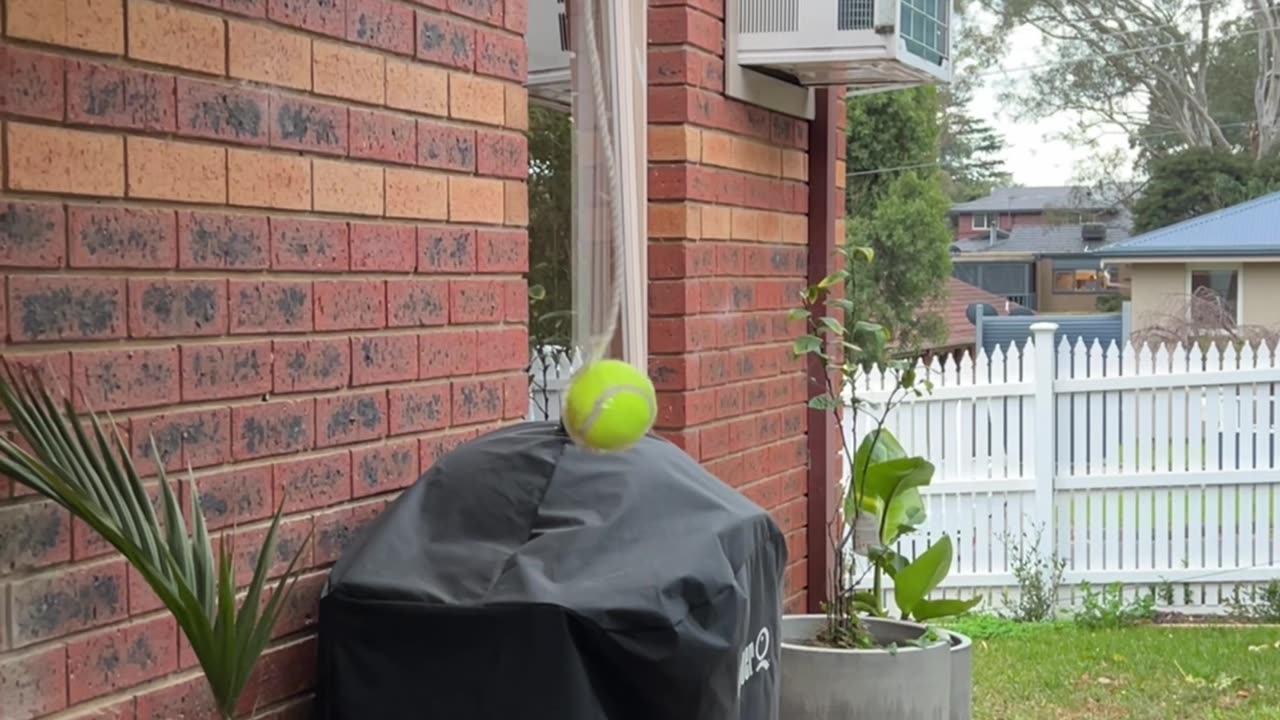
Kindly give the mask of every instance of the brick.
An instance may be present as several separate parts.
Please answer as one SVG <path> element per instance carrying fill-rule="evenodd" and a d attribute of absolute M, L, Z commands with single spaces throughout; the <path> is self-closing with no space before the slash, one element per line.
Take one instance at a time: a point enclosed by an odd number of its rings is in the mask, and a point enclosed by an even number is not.
<path fill-rule="evenodd" d="M 722 207 L 704 206 L 701 210 L 701 230 L 703 239 L 729 239 L 732 235 L 732 208 Z"/>
<path fill-rule="evenodd" d="M 14 342 L 34 341 L 111 339 L 123 337 L 126 297 L 124 280 L 107 278 L 81 278 L 62 276 L 14 276 L 9 279 L 8 290 L 9 333 Z"/>
<path fill-rule="evenodd" d="M 130 197 L 200 203 L 225 203 L 227 199 L 227 165 L 225 148 L 130 136 L 127 140 L 128 160 L 128 193 Z"/>
<path fill-rule="evenodd" d="M 451 180 L 438 173 L 400 168 L 385 168 L 386 186 L 386 216 L 391 217 L 437 220 L 442 220 L 449 216 L 449 196 Z"/>
<path fill-rule="evenodd" d="M 80 268 L 154 269 L 174 268 L 177 263 L 177 234 L 175 214 L 171 211 L 160 211 L 129 209 L 100 206 L 71 206 L 68 210 L 69 220 L 70 266 Z"/>
<path fill-rule="evenodd" d="M 177 79 L 176 94 L 177 132 L 182 135 L 249 145 L 266 145 L 269 140 L 267 119 L 269 106 L 269 94 L 237 86 L 231 86 L 183 77 Z"/>
<path fill-rule="evenodd" d="M 268 341 L 245 343 L 227 343 L 212 345 L 184 345 L 180 346 L 181 366 L 181 395 L 184 402 L 262 395 L 272 389 L 271 363 L 272 352 Z"/>
<path fill-rule="evenodd" d="M 221 7 L 226 11 L 248 17 L 265 18 L 267 11 L 267 0 L 222 0 Z M 207 0 L 206 1 L 212 2 L 215 0 Z"/>
<path fill-rule="evenodd" d="M 514 130 L 527 131 L 529 127 L 528 90 L 522 86 L 508 85 L 505 88 L 505 115 L 504 122 L 507 127 Z"/>
<path fill-rule="evenodd" d="M 14 631 L 10 639 L 11 647 L 18 648 L 37 642 L 58 638 L 77 631 L 104 625 L 124 618 L 127 613 L 127 591 L 125 563 L 121 561 L 82 567 L 14 582 L 10 586 L 10 621 Z"/>
<path fill-rule="evenodd" d="M 120 196 L 124 194 L 124 146 L 122 138 L 89 132 L 8 122 L 6 135 L 8 154 L 7 159 L 9 188 L 18 191 L 52 192 L 83 195 Z"/>
<path fill-rule="evenodd" d="M 202 677 L 197 676 L 177 684 L 165 685 L 139 693 L 136 698 L 136 711 L 139 717 L 155 718 L 170 717 L 212 718 L 218 715 L 207 681 Z"/>
<path fill-rule="evenodd" d="M 389 335 L 384 336 L 352 337 L 351 342 L 352 364 L 352 386 L 363 386 L 408 381 L 419 376 L 418 338 L 413 335 Z"/>
<path fill-rule="evenodd" d="M 449 304 L 448 282 L 444 280 L 388 280 L 387 285 L 388 327 L 423 327 L 444 325 L 448 322 Z"/>
<path fill-rule="evenodd" d="M 504 393 L 504 419 L 523 420 L 528 419 L 530 400 L 530 378 L 525 372 L 506 377 L 503 381 Z"/>
<path fill-rule="evenodd" d="M 449 227 L 430 227 L 424 226 L 418 228 L 418 260 L 417 267 L 420 272 L 440 273 L 469 273 L 477 270 L 476 235 L 475 231 Z"/>
<path fill-rule="evenodd" d="M 42 567 L 71 560 L 71 535 L 70 516 L 52 501 L 35 502 L 9 505 L 0 508 L 0 570 L 7 572 Z"/>
<path fill-rule="evenodd" d="M 526 33 L 528 16 L 527 0 L 505 0 L 503 25 L 507 29 L 522 35 Z"/>
<path fill-rule="evenodd" d="M 274 388 L 276 393 L 338 389 L 346 386 L 351 376 L 350 345 L 346 338 L 328 340 L 274 341 Z"/>
<path fill-rule="evenodd" d="M 504 182 L 504 224 L 524 227 L 529 224 L 529 191 L 528 186 L 525 182 L 508 180 Z"/>
<path fill-rule="evenodd" d="M 161 465 L 168 471 L 205 467 L 229 462 L 231 458 L 230 445 L 230 409 L 223 408 L 188 412 L 169 413 L 132 419 L 129 432 L 133 458 L 140 472 L 147 474 L 154 473 L 157 465 Z"/>
<path fill-rule="evenodd" d="M 474 27 L 453 21 L 442 15 L 418 11 L 416 31 L 416 57 L 421 60 L 466 70 L 474 70 L 476 51 L 476 33 Z"/>
<path fill-rule="evenodd" d="M 450 330 L 424 334 L 419 337 L 419 379 L 428 379 L 475 374 L 477 365 L 478 332 L 473 330 Z"/>
<path fill-rule="evenodd" d="M 447 116 L 449 112 L 449 76 L 445 70 L 409 61 L 388 58 L 386 65 L 386 106 L 428 115 Z"/>
<path fill-rule="evenodd" d="M 313 162 L 314 209 L 318 211 L 366 215 L 382 215 L 384 210 L 384 175 L 381 167 L 336 160 L 317 160 Z"/>
<path fill-rule="evenodd" d="M 224 335 L 228 329 L 228 310 L 227 285 L 225 280 L 190 280 L 130 279 L 129 284 L 129 324 L 131 337 L 140 338 Z"/>
<path fill-rule="evenodd" d="M 714 345 L 716 334 L 715 317 L 698 317 L 696 318 L 650 318 L 649 325 L 650 348 L 654 352 L 682 352 L 708 349 Z"/>
<path fill-rule="evenodd" d="M 650 314 L 655 316 L 672 315 L 692 315 L 698 312 L 700 295 L 697 285 L 684 280 L 661 280 L 650 282 L 648 287 L 649 307 Z"/>
<path fill-rule="evenodd" d="M 376 515 L 379 504 L 363 505 L 359 508 L 344 507 L 327 511 L 315 517 L 315 565 L 320 566 L 335 563 L 366 524 Z M 300 682 L 304 689 L 309 689 L 312 682 L 308 679 Z M 261 667 L 265 670 L 269 665 L 265 659 Z"/>
<path fill-rule="evenodd" d="M 127 626 L 78 640 L 67 646 L 67 663 L 69 698 L 72 706 L 176 671 L 178 664 L 178 632 L 176 623 L 170 617 L 162 617 L 154 620 Z"/>
<path fill-rule="evenodd" d="M 272 253 L 271 268 L 278 270 L 322 272 L 341 272 L 349 269 L 350 262 L 347 224 L 343 222 L 281 218 L 272 218 L 270 222 Z"/>
<path fill-rule="evenodd" d="M 124 52 L 125 24 L 123 3 L 119 0 L 10 0 L 6 5 L 6 32 L 9 36 L 107 54 L 120 54 Z"/>
<path fill-rule="evenodd" d="M 413 165 L 417 154 L 416 147 L 416 131 L 414 119 L 390 114 L 352 109 L 351 114 L 350 137 L 351 146 L 350 150 L 352 157 L 356 157 L 395 163 Z"/>
<path fill-rule="evenodd" d="M 271 146 L 277 148 L 302 150 L 325 154 L 342 155 L 347 154 L 348 118 L 345 107 L 328 103 L 321 103 L 299 98 L 277 95 L 271 95 L 269 104 L 270 130 L 269 134 Z"/>
<path fill-rule="evenodd" d="M 499 26 L 503 26 L 504 0 L 448 0 L 448 9 L 453 13 L 489 24 Z"/>
<path fill-rule="evenodd" d="M 449 220 L 453 222 L 500 224 L 504 221 L 504 198 L 505 190 L 501 181 L 494 179 L 457 176 L 450 176 L 448 196 L 449 200 Z"/>
<path fill-rule="evenodd" d="M 707 276 L 715 270 L 715 247 L 705 244 L 673 243 L 650 243 L 648 261 L 651 279 Z"/>
<path fill-rule="evenodd" d="M 386 436 L 388 424 L 387 394 L 382 391 L 364 393 L 353 393 L 316 399 L 317 432 L 317 448 L 323 448 L 378 439 Z"/>
<path fill-rule="evenodd" d="M 436 436 L 421 439 L 419 445 L 419 460 L 421 469 L 424 474 L 436 461 L 445 456 L 461 445 L 474 439 L 479 436 L 479 429 L 473 428 L 449 432 Z"/>
<path fill-rule="evenodd" d="M 477 372 L 482 373 L 523 369 L 528 365 L 529 336 L 527 328 L 521 326 L 483 331 L 478 335 Z"/>
<path fill-rule="evenodd" d="M 184 269 L 250 270 L 266 269 L 269 265 L 268 240 L 269 236 L 268 219 L 264 216 L 246 216 L 191 212 L 179 212 L 177 217 L 178 233 L 178 265 Z"/>
<path fill-rule="evenodd" d="M 386 297 L 385 282 L 378 280 L 319 281 L 314 285 L 315 327 L 319 331 L 362 329 L 374 329 L 386 327 Z"/>
<path fill-rule="evenodd" d="M 499 81 L 457 72 L 452 72 L 450 76 L 449 100 L 450 104 L 450 116 L 457 119 L 492 125 L 503 125 L 505 121 L 505 100 L 504 85 Z"/>
<path fill-rule="evenodd" d="M 313 51 L 313 65 L 314 91 L 319 94 L 344 98 L 366 103 L 380 105 L 385 101 L 385 85 L 386 79 L 384 58 L 376 52 L 324 41 L 315 41 Z"/>
<path fill-rule="evenodd" d="M 339 38 L 345 35 L 347 0 L 267 0 L 267 17 L 275 22 Z"/>
<path fill-rule="evenodd" d="M 477 172 L 484 175 L 524 179 L 528 177 L 529 170 L 528 141 L 524 135 L 510 134 L 483 131 L 478 134 L 477 143 Z"/>
<path fill-rule="evenodd" d="M 47 203 L 8 202 L 0 206 L 0 265 L 8 267 L 56 268 L 62 265 L 67 257 L 65 216 L 61 205 Z"/>
<path fill-rule="evenodd" d="M 404 55 L 413 55 L 415 46 L 415 21 L 413 9 L 385 0 L 348 0 L 346 35 L 347 40 Z"/>
<path fill-rule="evenodd" d="M 475 71 L 480 74 L 488 75 L 523 84 L 528 79 L 527 56 L 527 44 L 523 38 L 496 32 L 481 30 L 476 35 Z"/>
<path fill-rule="evenodd" d="M 43 717 L 66 707 L 68 691 L 66 648 L 62 646 L 55 646 L 24 655 L 9 655 L 0 660 L 0 696 L 5 699 L 5 718 L 19 719 Z"/>
<path fill-rule="evenodd" d="M 225 74 L 225 25 L 221 18 L 187 9 L 180 6 L 144 0 L 127 0 L 128 42 L 128 56 L 133 59 L 216 75 Z"/>
<path fill-rule="evenodd" d="M 701 210 L 696 206 L 683 203 L 648 203 L 647 228 L 649 237 L 657 239 L 698 239 L 702 238 L 701 217 Z"/>
<path fill-rule="evenodd" d="M 58 121 L 63 120 L 66 91 L 63 59 L 55 55 L 37 53 L 10 46 L 0 46 L 0 113 Z"/>
<path fill-rule="evenodd" d="M 418 478 L 418 462 L 417 441 L 411 439 L 370 448 L 352 450 L 353 482 L 353 496 L 358 498 L 408 487 Z"/>
<path fill-rule="evenodd" d="M 72 366 L 76 405 L 78 409 L 98 412 L 147 407 L 176 403 L 180 396 L 180 375 L 177 347 L 115 351 L 73 352 Z"/>
<path fill-rule="evenodd" d="M 283 401 L 233 408 L 232 427 L 232 456 L 239 461 L 255 458 L 302 452 L 314 447 L 314 405 L 311 400 L 303 401 Z"/>
<path fill-rule="evenodd" d="M 312 628 L 317 623 L 320 598 L 327 579 L 327 573 L 300 576 L 293 593 L 285 600 L 272 635 L 273 639 L 293 635 Z M 261 717 L 279 720 L 304 720 L 310 715 L 294 716 L 287 714 L 290 709 L 286 708 L 275 714 L 269 714 Z M 290 706 L 295 709 L 302 706 Z"/>
<path fill-rule="evenodd" d="M 329 506 L 351 498 L 351 464 L 349 452 L 340 452 L 319 457 L 279 463 L 273 468 L 275 495 L 278 504 L 283 506 L 286 512 L 295 512 Z"/>
<path fill-rule="evenodd" d="M 529 302 L 527 281 L 522 278 L 501 281 L 504 292 L 504 320 L 511 322 L 527 323 L 529 318 Z"/>
<path fill-rule="evenodd" d="M 227 50 L 229 75 L 236 78 L 310 91 L 312 78 L 312 41 L 308 36 L 291 31 L 235 20 L 229 20 Z"/>
<path fill-rule="evenodd" d="M 807 156 L 804 152 L 785 149 L 781 151 L 782 175 L 784 178 L 802 181 L 808 181 L 808 161 Z"/>
<path fill-rule="evenodd" d="M 448 427 L 451 421 L 451 391 L 448 383 L 436 383 L 429 385 L 392 388 L 389 392 L 389 415 L 391 436 L 409 434 L 441 429 Z"/>
<path fill-rule="evenodd" d="M 350 236 L 351 269 L 356 271 L 413 273 L 417 265 L 417 232 L 414 227 L 406 225 L 351 223 Z"/>
<path fill-rule="evenodd" d="M 127 129 L 167 132 L 174 132 L 176 128 L 175 79 L 171 76 L 114 67 L 98 63 L 71 61 L 67 68 L 67 110 L 68 120 L 79 123 Z"/>
<path fill-rule="evenodd" d="M 695 355 L 683 355 L 679 356 L 650 356 L 648 364 L 648 374 L 657 391 L 676 390 L 688 390 L 697 389 L 699 385 L 699 369 L 700 357 Z"/>
<path fill-rule="evenodd" d="M 647 151 L 649 160 L 663 162 L 686 161 L 699 161 L 701 152 L 701 134 L 698 129 L 687 125 L 666 126 L 662 125 L 652 125 L 648 128 L 647 139 Z"/>
<path fill-rule="evenodd" d="M 465 324 L 495 322 L 502 320 L 504 295 L 498 283 L 491 280 L 453 280 L 450 284 L 450 320 L 454 323 Z"/>
<path fill-rule="evenodd" d="M 210 529 L 215 530 L 234 525 L 241 525 L 268 518 L 273 513 L 272 496 L 272 473 L 269 465 L 252 468 L 239 468 L 199 479 L 197 485 L 201 510 Z"/>
<path fill-rule="evenodd" d="M 477 166 L 477 155 L 476 130 L 437 123 L 432 121 L 419 120 L 417 124 L 417 162 L 420 166 L 471 173 L 475 171 Z"/>
<path fill-rule="evenodd" d="M 312 289 L 310 283 L 281 281 L 245 281 L 233 280 L 230 284 L 230 310 L 231 318 L 230 333 L 235 334 L 285 332 L 307 332 L 313 329 Z"/>
<path fill-rule="evenodd" d="M 312 187 L 312 167 L 310 159 L 285 154 L 228 148 L 227 164 L 228 200 L 233 205 L 301 210 L 311 209 Z"/>
<path fill-rule="evenodd" d="M 489 378 L 479 380 L 455 381 L 452 384 L 452 420 L 454 425 L 462 425 L 501 419 L 503 414 L 504 388 L 501 382 Z"/>
<path fill-rule="evenodd" d="M 478 233 L 477 262 L 479 271 L 483 273 L 524 273 L 528 271 L 529 237 L 528 232 L 523 230 L 483 230 Z"/>

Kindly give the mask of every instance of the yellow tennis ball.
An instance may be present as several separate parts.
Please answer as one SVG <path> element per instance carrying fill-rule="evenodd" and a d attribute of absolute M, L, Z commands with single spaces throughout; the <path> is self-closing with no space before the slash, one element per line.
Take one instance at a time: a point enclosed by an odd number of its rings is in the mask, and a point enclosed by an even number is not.
<path fill-rule="evenodd" d="M 628 363 L 615 360 L 601 360 L 582 368 L 572 379 L 565 395 L 562 413 L 564 426 L 574 440 L 583 446 L 600 451 L 619 451 L 634 445 L 650 430 L 656 418 L 657 408 L 655 390 L 647 375 Z"/>

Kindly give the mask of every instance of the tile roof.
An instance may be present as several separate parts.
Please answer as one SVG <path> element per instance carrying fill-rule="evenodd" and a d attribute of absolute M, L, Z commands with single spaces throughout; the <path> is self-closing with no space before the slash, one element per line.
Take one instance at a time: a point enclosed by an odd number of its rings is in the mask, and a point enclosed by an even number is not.
<path fill-rule="evenodd" d="M 1021 306 L 955 278 L 949 278 L 945 306 L 939 309 L 945 321 L 948 333 L 947 340 L 935 345 L 932 349 L 949 348 L 961 346 L 972 346 L 977 342 L 976 327 L 969 321 L 966 313 L 969 306 L 974 303 L 986 303 L 995 307 L 999 315 L 1007 315 L 1010 310 Z"/>
<path fill-rule="evenodd" d="M 1098 254 L 1105 257 L 1127 257 L 1194 256 L 1237 257 L 1280 255 L 1280 192 L 1265 196 L 1130 238 L 1126 241 L 1109 246 Z"/>
<path fill-rule="evenodd" d="M 989 196 L 968 202 L 953 205 L 950 211 L 952 215 L 979 212 L 1037 212 L 1053 208 L 1106 209 L 1116 204 L 1107 198 L 1094 197 L 1095 191 L 1087 187 L 1064 186 L 1041 186 L 1037 187 L 996 187 Z"/>

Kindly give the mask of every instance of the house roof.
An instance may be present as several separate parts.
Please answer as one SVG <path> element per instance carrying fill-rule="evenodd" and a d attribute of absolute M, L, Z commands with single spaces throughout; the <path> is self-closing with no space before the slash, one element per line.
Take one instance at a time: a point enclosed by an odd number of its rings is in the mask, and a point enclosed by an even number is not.
<path fill-rule="evenodd" d="M 955 241 L 953 245 L 961 255 L 987 253 L 1023 253 L 1041 255 L 1068 255 L 1098 252 L 1100 248 L 1107 247 L 1129 238 L 1128 217 L 1123 215 L 1106 223 L 1107 235 L 1104 241 L 1086 244 L 1082 236 L 1082 226 L 1078 224 L 1053 224 L 1018 226 L 998 234 L 995 242 L 991 243 L 988 237 L 983 236 Z"/>
<path fill-rule="evenodd" d="M 990 195 L 969 202 L 952 205 L 950 212 L 954 215 L 981 212 L 1041 212 L 1047 209 L 1066 209 L 1099 210 L 1112 208 L 1115 203 L 1094 195 L 1095 191 L 1085 187 L 1067 186 L 1041 186 L 1037 187 L 1005 187 L 995 188 Z"/>
<path fill-rule="evenodd" d="M 977 338 L 976 327 L 967 319 L 967 308 L 973 303 L 986 303 L 995 307 L 999 315 L 1007 315 L 1009 310 L 1020 307 L 1015 303 L 957 279 L 949 277 L 945 307 L 939 309 L 947 326 L 947 339 L 935 345 L 933 349 L 975 345 Z"/>
<path fill-rule="evenodd" d="M 1100 256 L 1111 258 L 1123 257 L 1127 258 L 1187 256 L 1238 257 L 1280 255 L 1280 192 L 1262 197 L 1133 237 L 1099 251 Z"/>

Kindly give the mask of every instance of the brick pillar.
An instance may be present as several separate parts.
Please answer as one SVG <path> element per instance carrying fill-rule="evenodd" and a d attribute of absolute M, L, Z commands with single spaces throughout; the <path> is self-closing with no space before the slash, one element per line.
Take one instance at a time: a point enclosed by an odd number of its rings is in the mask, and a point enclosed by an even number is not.
<path fill-rule="evenodd" d="M 0 206 L 0 351 L 8 361 L 41 366 L 99 410 L 111 410 L 142 468 L 152 470 L 147 437 L 154 436 L 169 470 L 194 466 L 216 539 L 229 532 L 257 544 L 273 507 L 288 492 L 285 547 L 316 531 L 299 590 L 252 691 L 263 717 L 303 717 L 313 676 L 315 603 L 326 573 L 353 532 L 449 447 L 526 413 L 527 126 L 525 0 L 196 0 L 188 4 L 137 0 L 6 0 L 0 58 L 3 191 Z M 67 710 L 73 718 L 208 718 L 206 687 L 174 625 L 124 563 L 82 524 L 0 480 L 0 716 L 16 720 Z"/>
<path fill-rule="evenodd" d="M 725 97 L 723 74 L 723 0 L 662 0 L 649 8 L 649 176 L 650 370 L 659 391 L 658 429 L 721 478 L 773 513 L 787 535 L 791 562 L 787 572 L 787 611 L 804 611 L 807 604 L 809 461 L 806 362 L 791 355 L 792 340 L 803 332 L 803 324 L 786 320 L 809 274 L 810 123 Z"/>

